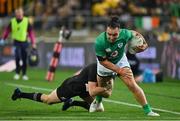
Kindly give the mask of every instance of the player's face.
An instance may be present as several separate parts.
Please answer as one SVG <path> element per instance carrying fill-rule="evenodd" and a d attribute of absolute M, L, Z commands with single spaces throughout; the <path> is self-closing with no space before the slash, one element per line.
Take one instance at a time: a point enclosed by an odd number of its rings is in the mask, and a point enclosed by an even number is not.
<path fill-rule="evenodd" d="M 119 28 L 117 27 L 115 28 L 107 27 L 106 31 L 108 40 L 111 42 L 116 42 L 114 41 L 118 38 L 119 34 Z"/>
<path fill-rule="evenodd" d="M 17 9 L 15 12 L 16 18 L 18 19 L 22 19 L 23 17 L 23 11 L 20 7 L 20 9 Z"/>

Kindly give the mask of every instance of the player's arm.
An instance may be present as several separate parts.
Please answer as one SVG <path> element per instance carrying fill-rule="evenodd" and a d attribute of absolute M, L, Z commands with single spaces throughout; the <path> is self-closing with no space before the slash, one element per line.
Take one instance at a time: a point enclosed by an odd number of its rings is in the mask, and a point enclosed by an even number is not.
<path fill-rule="evenodd" d="M 110 93 L 111 95 L 112 90 L 112 86 L 100 87 L 97 86 L 97 82 L 93 82 L 89 81 L 88 84 L 88 89 L 90 96 L 95 97 L 93 96 L 99 95 L 105 97 L 109 97 Z"/>
<path fill-rule="evenodd" d="M 99 58 L 103 58 L 99 56 L 97 56 L 98 60 L 99 60 L 100 64 L 109 69 L 117 73 L 118 73 L 118 72 L 120 68 L 116 65 L 109 61 L 105 58 L 103 60 Z"/>
<path fill-rule="evenodd" d="M 109 61 L 108 60 L 105 55 L 104 57 L 96 55 L 98 60 L 100 63 L 100 64 L 109 69 L 117 73 L 118 74 L 122 75 L 123 73 L 123 69 L 122 69 L 116 65 Z"/>
<path fill-rule="evenodd" d="M 126 74 L 126 71 L 123 71 L 125 70 L 121 68 L 109 61 L 105 58 L 98 56 L 97 55 L 98 61 L 99 59 L 100 64 L 109 69 L 117 73 L 117 74 L 122 75 Z"/>
<path fill-rule="evenodd" d="M 135 31 L 131 30 L 132 31 L 132 35 L 135 36 L 135 34 L 138 34 L 139 37 L 143 38 L 143 45 L 139 46 L 138 46 L 135 48 L 134 49 L 137 53 L 142 52 L 148 48 L 148 45 L 146 41 L 143 36 L 139 33 Z"/>
<path fill-rule="evenodd" d="M 33 49 L 34 48 L 36 48 L 36 45 L 35 34 L 33 30 L 33 28 L 30 22 L 28 22 L 28 35 L 31 41 Z"/>
<path fill-rule="evenodd" d="M 108 60 L 106 56 L 106 54 L 104 46 L 99 42 L 98 41 L 100 40 L 96 40 L 95 47 L 96 56 L 101 65 L 102 65 L 107 68 L 117 73 L 118 73 L 120 68 L 111 62 L 109 61 Z"/>
<path fill-rule="evenodd" d="M 9 23 L 9 24 L 5 29 L 4 31 L 1 39 L 4 40 L 6 39 L 11 31 L 11 23 Z"/>

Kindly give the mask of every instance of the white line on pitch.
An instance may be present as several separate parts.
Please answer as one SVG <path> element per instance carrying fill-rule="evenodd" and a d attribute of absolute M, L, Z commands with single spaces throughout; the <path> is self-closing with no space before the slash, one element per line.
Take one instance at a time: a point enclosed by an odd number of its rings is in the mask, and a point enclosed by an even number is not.
<path fill-rule="evenodd" d="M 44 91 L 48 91 L 49 92 L 53 90 L 53 89 L 44 88 L 32 86 L 19 84 L 11 83 L 6 83 L 4 84 L 11 86 L 16 87 L 20 88 L 18 87 L 24 88 L 31 89 Z"/>
<path fill-rule="evenodd" d="M 31 89 L 44 91 L 48 91 L 49 92 L 53 90 L 54 89 L 50 89 L 38 87 L 25 85 L 19 84 L 9 83 L 5 83 L 6 85 L 16 87 L 26 88 Z M 133 107 L 143 108 L 139 105 L 133 104 L 125 102 L 112 100 L 108 99 L 103 99 L 107 102 L 109 102 L 118 104 L 125 105 Z M 157 108 L 151 108 L 154 110 L 168 113 L 180 115 L 180 112 L 177 112 L 163 109 Z"/>
<path fill-rule="evenodd" d="M 50 120 L 59 119 L 65 119 L 63 120 L 69 119 L 73 119 L 76 117 L 72 116 L 32 116 L 34 117 L 30 116 L 21 116 L 22 119 L 43 119 L 41 120 L 46 119 L 52 119 Z M 88 119 L 86 118 L 91 119 L 95 117 L 90 116 L 85 116 L 83 117 L 78 117 L 82 119 L 79 120 Z M 97 117 L 95 118 L 102 119 L 104 120 L 105 119 L 112 119 L 110 117 L 106 117 L 102 116 L 103 117 Z M 11 117 L 12 120 L 14 118 L 15 119 L 18 117 Z M 0 117 L 0 119 L 6 118 L 4 117 Z M 7 119 L 9 118 L 8 116 Z"/>
<path fill-rule="evenodd" d="M 109 102 L 118 104 L 125 105 L 129 106 L 134 107 L 142 108 L 142 106 L 134 104 L 124 102 L 107 99 L 103 99 L 107 102 Z M 180 115 L 180 112 L 177 112 L 163 109 L 155 108 L 151 108 L 154 110 L 168 113 Z"/>

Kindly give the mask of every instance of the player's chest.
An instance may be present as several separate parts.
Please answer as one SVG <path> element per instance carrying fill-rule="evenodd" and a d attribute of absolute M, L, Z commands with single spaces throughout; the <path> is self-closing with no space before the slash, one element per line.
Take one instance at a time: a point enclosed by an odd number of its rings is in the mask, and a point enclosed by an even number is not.
<path fill-rule="evenodd" d="M 115 43 L 109 44 L 108 43 L 105 47 L 105 52 L 108 53 L 113 53 L 115 51 L 119 51 L 124 50 L 125 43 L 122 41 L 120 41 Z"/>

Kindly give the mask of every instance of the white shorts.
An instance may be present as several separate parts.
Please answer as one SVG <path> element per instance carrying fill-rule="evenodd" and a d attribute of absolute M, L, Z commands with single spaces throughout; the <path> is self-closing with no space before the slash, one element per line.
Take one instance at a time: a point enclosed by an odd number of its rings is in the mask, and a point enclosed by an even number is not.
<path fill-rule="evenodd" d="M 116 74 L 116 73 L 109 69 L 100 64 L 100 63 L 97 59 L 97 72 L 99 76 L 111 76 Z M 120 61 L 118 61 L 116 65 L 120 67 L 121 68 L 126 67 L 130 67 L 128 60 L 126 56 L 126 54 L 124 54 Z"/>

